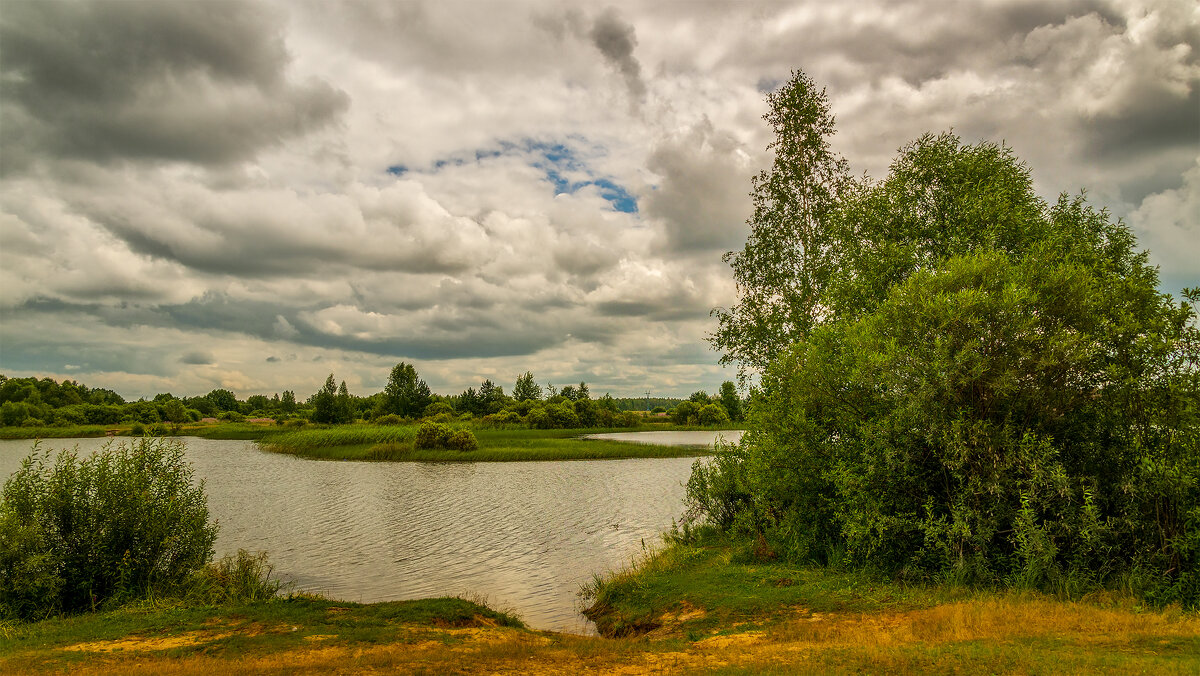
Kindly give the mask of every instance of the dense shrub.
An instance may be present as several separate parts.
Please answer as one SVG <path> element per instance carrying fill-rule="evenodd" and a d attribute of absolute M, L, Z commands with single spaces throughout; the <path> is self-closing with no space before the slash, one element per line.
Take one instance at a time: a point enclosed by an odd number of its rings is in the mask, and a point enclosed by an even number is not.
<path fill-rule="evenodd" d="M 478 444 L 474 435 L 468 430 L 460 428 L 453 428 L 442 423 L 424 422 L 418 429 L 413 445 L 417 449 L 443 449 L 463 451 L 472 451 L 478 449 Z"/>
<path fill-rule="evenodd" d="M 820 326 L 767 369 L 743 450 L 719 453 L 717 463 L 697 471 L 688 487 L 693 508 L 716 525 L 769 534 L 776 547 L 799 559 L 848 562 L 911 575 L 1076 591 L 1123 580 L 1158 600 L 1200 604 L 1200 346 L 1190 306 L 1174 306 L 1154 289 L 1154 275 L 1139 258 L 1106 268 L 1082 266 L 1067 244 L 1055 244 L 1016 261 L 997 251 L 947 259 L 938 270 L 919 271 L 895 287 L 879 307 L 859 319 Z"/>
<path fill-rule="evenodd" d="M 549 421 L 550 427 L 558 429 L 567 429 L 578 428 L 580 425 L 580 419 L 574 408 L 573 402 L 565 401 L 557 403 L 545 405 L 545 411 Z"/>
<path fill-rule="evenodd" d="M 381 416 L 376 417 L 372 422 L 379 425 L 400 425 L 405 423 L 407 421 L 402 417 L 395 414 L 386 414 Z"/>
<path fill-rule="evenodd" d="M 4 485 L 0 514 L 0 615 L 32 619 L 56 613 L 81 611 L 175 589 L 211 559 L 217 527 L 209 524 L 203 482 L 194 483 L 191 468 L 183 459 L 183 444 L 165 439 L 144 438 L 110 445 L 92 456 L 80 459 L 75 451 L 62 450 L 55 456 L 36 447 Z"/>
<path fill-rule="evenodd" d="M 699 425 L 706 426 L 719 426 L 731 424 L 730 418 L 724 406 L 715 403 L 711 403 L 703 406 L 696 414 L 696 421 Z"/>
<path fill-rule="evenodd" d="M 456 413 L 454 409 L 449 403 L 443 401 L 439 401 L 430 404 L 424 408 L 423 415 L 425 417 L 434 417 L 444 413 L 452 416 Z"/>
<path fill-rule="evenodd" d="M 500 428 L 516 426 L 522 423 L 521 417 L 517 412 L 510 410 L 506 410 L 493 414 L 485 415 L 480 421 L 484 426 Z"/>
<path fill-rule="evenodd" d="M 1159 292 L 1157 273 L 1127 227 L 1075 197 L 1048 204 L 1036 195 L 1027 168 L 1002 144 L 963 145 L 954 134 L 925 135 L 902 150 L 884 181 L 854 180 L 827 141 L 834 127 L 825 96 L 800 72 L 767 100 L 776 137 L 774 167 L 755 179 L 750 237 L 744 249 L 728 256 L 740 292 L 737 306 L 716 311 L 721 326 L 713 340 L 729 360 L 754 368 L 762 377 L 742 446 L 698 467 L 688 488 L 693 515 L 721 527 L 770 540 L 774 549 L 796 560 L 842 563 L 885 570 L 907 577 L 1007 584 L 1070 592 L 1123 583 L 1156 600 L 1200 606 L 1200 342 L 1195 310 L 1200 289 L 1184 290 L 1182 304 Z"/>

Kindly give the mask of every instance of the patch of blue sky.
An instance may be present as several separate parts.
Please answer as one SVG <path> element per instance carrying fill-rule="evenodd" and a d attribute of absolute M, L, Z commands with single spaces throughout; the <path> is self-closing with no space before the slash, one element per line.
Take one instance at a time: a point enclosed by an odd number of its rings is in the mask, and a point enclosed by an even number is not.
<path fill-rule="evenodd" d="M 501 141 L 494 148 L 483 148 L 434 161 L 430 168 L 435 172 L 451 166 L 461 166 L 470 162 L 479 163 L 504 156 L 527 156 L 529 165 L 543 172 L 546 181 L 552 184 L 556 194 L 573 194 L 592 185 L 596 188 L 599 196 L 610 204 L 615 211 L 626 213 L 638 213 L 637 199 L 625 188 L 610 177 L 598 176 L 588 163 L 585 155 L 603 156 L 604 148 L 587 144 L 586 138 L 569 137 L 565 142 L 548 142 L 531 139 L 525 139 L 519 142 Z M 409 168 L 400 164 L 387 167 L 387 173 L 399 177 L 408 172 Z M 583 149 L 572 147 L 582 145 Z"/>

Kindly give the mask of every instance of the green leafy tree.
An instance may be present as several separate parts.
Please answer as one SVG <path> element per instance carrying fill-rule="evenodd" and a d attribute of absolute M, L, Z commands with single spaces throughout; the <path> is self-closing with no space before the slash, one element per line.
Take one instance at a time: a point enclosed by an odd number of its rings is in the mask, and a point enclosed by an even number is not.
<path fill-rule="evenodd" d="M 332 372 L 328 377 L 323 387 L 311 397 L 312 412 L 310 419 L 315 423 L 332 424 L 338 422 L 339 416 L 337 409 L 338 404 L 337 397 L 338 388 Z"/>
<path fill-rule="evenodd" d="M 753 214 L 749 220 L 750 234 L 744 249 L 724 256 L 733 269 L 739 300 L 733 308 L 713 310 L 720 324 L 711 340 L 722 353 L 722 363 L 736 363 L 752 369 L 762 369 L 795 340 L 806 334 L 822 315 L 827 280 L 836 270 L 830 226 L 841 195 L 850 186 L 848 164 L 831 150 L 828 138 L 835 130 L 826 95 L 803 72 L 795 71 L 787 83 L 767 96 L 768 110 L 764 117 L 774 131 L 775 141 L 767 148 L 774 151 L 773 167 L 753 178 L 752 186 Z"/>
<path fill-rule="evenodd" d="M 219 412 L 230 411 L 238 411 L 238 402 L 235 396 L 230 390 L 224 389 L 214 389 L 204 396 L 212 405 L 215 410 Z"/>
<path fill-rule="evenodd" d="M 723 408 L 724 408 L 729 419 L 734 422 L 740 422 L 743 418 L 742 402 L 737 392 L 735 384 L 731 381 L 726 381 L 721 384 L 719 400 Z"/>
<path fill-rule="evenodd" d="M 336 398 L 335 405 L 335 422 L 345 424 L 353 422 L 357 416 L 357 408 L 354 399 L 349 393 L 344 379 L 340 384 Z"/>
<path fill-rule="evenodd" d="M 166 421 L 177 424 L 188 422 L 190 418 L 185 407 L 182 402 L 177 399 L 172 399 L 163 404 L 161 417 Z"/>
<path fill-rule="evenodd" d="M 796 229 L 797 244 L 821 250 L 815 257 L 797 256 L 777 303 L 756 316 L 751 306 L 764 288 L 747 290 L 743 282 L 777 275 L 765 220 L 754 224 L 745 255 L 733 258 L 742 301 L 722 318 L 717 343 L 727 348 L 726 357 L 761 371 L 761 391 L 751 405 L 749 430 L 741 446 L 720 450 L 714 463 L 698 467 L 687 487 L 692 507 L 715 525 L 747 533 L 764 533 L 778 550 L 796 559 L 859 564 L 920 578 L 935 577 L 1073 590 L 1123 580 L 1153 599 L 1200 605 L 1200 340 L 1195 311 L 1200 290 L 1185 290 L 1182 304 L 1159 292 L 1157 273 L 1127 227 L 1075 197 L 1047 204 L 1035 195 L 1027 169 L 1006 147 L 988 143 L 965 145 L 953 134 L 926 135 L 902 149 L 887 178 L 823 193 L 819 186 L 772 192 L 771 208 L 787 213 L 781 200 L 828 193 L 820 240 L 806 240 L 802 228 Z M 794 115 L 814 133 L 831 134 L 820 116 L 810 118 L 771 99 L 775 115 Z M 794 142 L 779 137 L 777 149 Z"/>
<path fill-rule="evenodd" d="M 289 414 L 295 413 L 297 409 L 297 403 L 294 392 L 290 390 L 284 390 L 280 399 L 280 410 Z"/>
<path fill-rule="evenodd" d="M 264 395 L 250 395 L 246 401 L 247 407 L 252 411 L 269 411 L 272 407 L 272 400 Z"/>
<path fill-rule="evenodd" d="M 479 392 L 479 405 L 483 414 L 490 414 L 495 413 L 501 410 L 506 402 L 507 398 L 504 394 L 502 388 L 494 383 L 490 379 L 486 379 L 481 385 Z"/>
<path fill-rule="evenodd" d="M 426 407 L 433 401 L 430 389 L 424 380 L 420 379 L 414 366 L 401 361 L 392 370 L 375 414 L 380 415 L 392 414 L 412 418 L 421 416 Z"/>
<path fill-rule="evenodd" d="M 537 401 L 542 399 L 542 391 L 541 387 L 537 385 L 531 372 L 528 371 L 517 378 L 516 382 L 512 391 L 512 398 L 519 402 L 532 400 Z"/>

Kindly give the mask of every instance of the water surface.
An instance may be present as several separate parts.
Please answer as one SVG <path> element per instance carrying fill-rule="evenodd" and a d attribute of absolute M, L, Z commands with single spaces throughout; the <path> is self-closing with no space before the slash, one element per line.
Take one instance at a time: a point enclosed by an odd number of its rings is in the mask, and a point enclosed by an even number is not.
<path fill-rule="evenodd" d="M 602 433 L 587 435 L 586 438 L 672 446 L 684 446 L 713 447 L 716 441 L 721 440 L 730 443 L 739 443 L 743 434 L 743 430 L 704 430 L 700 431 L 649 431 Z"/>
<path fill-rule="evenodd" d="M 594 574 L 625 565 L 646 545 L 654 545 L 683 510 L 683 486 L 694 458 L 478 463 L 382 463 L 319 461 L 263 452 L 251 442 L 183 438 L 197 476 L 205 479 L 211 516 L 220 523 L 217 556 L 243 549 L 269 552 L 276 569 L 300 588 L 351 601 L 368 602 L 461 594 L 482 595 L 496 608 L 513 610 L 534 628 L 587 633 L 592 627 L 578 612 L 577 589 Z M 33 442 L 0 440 L 0 479 L 15 471 Z M 106 439 L 68 439 L 42 442 L 48 448 L 79 446 L 82 453 L 101 448 Z"/>

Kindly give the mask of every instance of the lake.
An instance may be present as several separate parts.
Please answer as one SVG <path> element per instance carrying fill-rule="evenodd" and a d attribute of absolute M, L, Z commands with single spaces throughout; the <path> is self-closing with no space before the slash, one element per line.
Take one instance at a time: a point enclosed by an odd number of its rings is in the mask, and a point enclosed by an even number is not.
<path fill-rule="evenodd" d="M 268 552 L 277 572 L 301 589 L 348 601 L 369 602 L 470 594 L 501 610 L 513 611 L 534 628 L 591 634 L 591 625 L 579 612 L 578 589 L 594 575 L 628 564 L 646 546 L 653 546 L 683 511 L 684 487 L 694 458 L 482 463 L 384 463 L 317 461 L 261 451 L 251 441 L 224 441 L 185 437 L 187 457 L 206 484 L 210 513 L 221 525 L 216 547 L 218 557 L 242 549 Z M 0 478 L 8 478 L 31 448 L 33 441 L 0 440 Z M 79 447 L 82 453 L 102 448 L 107 439 L 70 439 L 43 441 L 43 448 Z"/>

